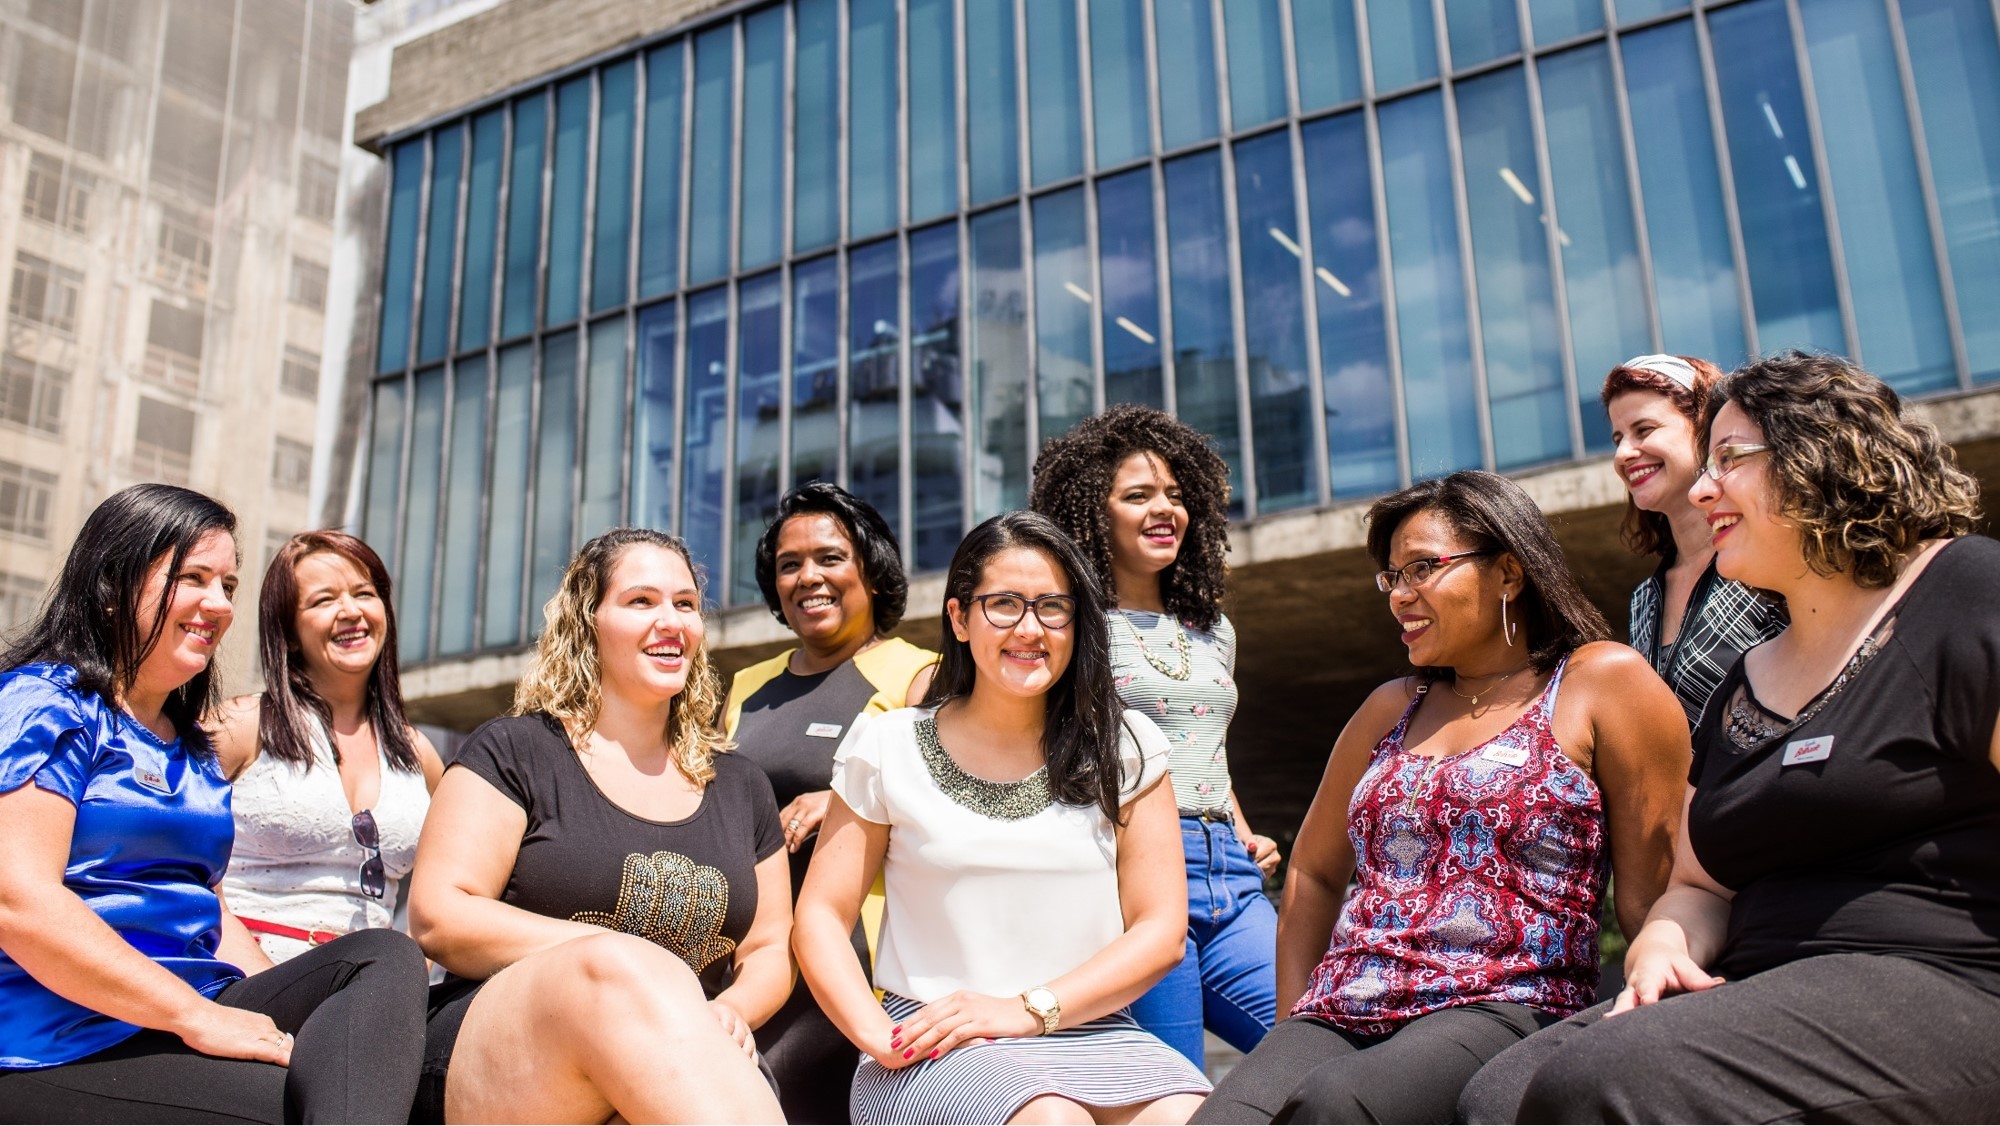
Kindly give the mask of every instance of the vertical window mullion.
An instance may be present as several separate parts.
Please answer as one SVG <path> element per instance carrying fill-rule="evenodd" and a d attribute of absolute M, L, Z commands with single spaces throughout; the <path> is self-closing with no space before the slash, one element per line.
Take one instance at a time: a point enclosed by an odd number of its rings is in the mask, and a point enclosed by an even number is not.
<path fill-rule="evenodd" d="M 1922 191 L 1927 227 L 1936 263 L 1953 358 L 1960 390 L 1972 389 L 1970 362 L 1949 251 L 1914 74 L 1901 8 L 1901 0 L 1887 0 L 1888 17 L 1919 181 Z M 1996 24 L 2000 24 L 2000 0 L 1996 0 Z"/>
<path fill-rule="evenodd" d="M 1540 206 L 1545 252 L 1549 260 L 1551 294 L 1555 312 L 1565 408 L 1570 434 L 1570 459 L 1582 459 L 1586 450 L 1579 397 L 1579 380 L 1566 286 L 1565 264 L 1561 251 L 1557 187 L 1552 165 L 1540 82 L 1539 63 L 1529 51 L 1523 67 L 1528 103 L 1528 114 L 1542 196 Z M 1533 42 L 1528 0 L 1515 0 L 1524 44 Z"/>
<path fill-rule="evenodd" d="M 1475 404 L 1481 443 L 1481 468 L 1492 470 L 1496 461 L 1480 304 L 1469 212 L 1468 191 L 1464 168 L 1464 149 L 1458 114 L 1455 82 L 1447 76 L 1440 85 L 1449 158 L 1466 307 L 1465 311 L 1475 390 Z M 1449 59 L 1446 18 L 1443 0 L 1432 0 L 1437 44 L 1441 59 Z"/>
<path fill-rule="evenodd" d="M 1211 0 L 1211 22 L 1217 33 L 1212 36 L 1217 82 L 1218 121 L 1222 138 L 1219 150 L 1224 230 L 1232 322 L 1233 359 L 1242 478 L 1244 482 L 1244 513 L 1246 519 L 1258 515 L 1259 484 L 1252 421 L 1253 407 L 1249 390 L 1247 331 L 1241 259 L 1234 145 L 1229 138 L 1232 131 L 1231 92 L 1227 79 L 1226 42 L 1222 0 Z"/>

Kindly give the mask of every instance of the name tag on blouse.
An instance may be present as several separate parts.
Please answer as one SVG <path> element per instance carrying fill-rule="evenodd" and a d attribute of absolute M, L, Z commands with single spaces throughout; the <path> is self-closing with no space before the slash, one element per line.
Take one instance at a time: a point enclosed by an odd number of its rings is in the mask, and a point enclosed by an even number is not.
<path fill-rule="evenodd" d="M 1834 740 L 1832 735 L 1810 739 L 1796 740 L 1786 745 L 1781 757 L 1781 767 L 1786 767 L 1828 760 Z"/>
<path fill-rule="evenodd" d="M 832 723 L 817 722 L 809 725 L 806 732 L 809 737 L 822 738 L 838 738 L 843 730 L 843 725 Z"/>
<path fill-rule="evenodd" d="M 162 773 L 150 769 L 141 768 L 134 770 L 134 777 L 141 786 L 162 794 L 170 794 L 170 786 Z"/>
<path fill-rule="evenodd" d="M 1487 761 L 1514 768 L 1519 768 L 1527 763 L 1530 753 L 1529 748 L 1520 746 L 1494 745 L 1485 750 L 1480 757 Z"/>

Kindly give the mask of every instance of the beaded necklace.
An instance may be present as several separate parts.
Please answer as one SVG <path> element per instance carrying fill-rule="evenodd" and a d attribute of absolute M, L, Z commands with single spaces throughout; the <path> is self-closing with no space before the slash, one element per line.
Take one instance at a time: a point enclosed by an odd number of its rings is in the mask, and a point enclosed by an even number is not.
<path fill-rule="evenodd" d="M 1144 638 L 1124 611 L 1119 611 L 1118 616 L 1125 624 L 1137 645 L 1141 655 L 1153 668 L 1163 675 L 1177 681 L 1186 681 L 1191 673 L 1191 646 L 1185 627 L 1178 619 L 1174 619 L 1174 636 L 1170 645 L 1179 658 L 1178 666 L 1172 666 L 1154 655 L 1147 646 Z"/>

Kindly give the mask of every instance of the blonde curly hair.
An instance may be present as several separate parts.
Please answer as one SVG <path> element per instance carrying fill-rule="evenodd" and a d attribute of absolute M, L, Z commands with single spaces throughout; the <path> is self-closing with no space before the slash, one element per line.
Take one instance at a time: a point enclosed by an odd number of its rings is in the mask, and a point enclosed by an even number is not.
<path fill-rule="evenodd" d="M 517 685 L 511 714 L 547 713 L 561 722 L 573 744 L 581 747 L 595 726 L 602 706 L 598 645 L 594 618 L 616 563 L 629 547 L 645 544 L 671 551 L 686 562 L 700 592 L 706 590 L 705 576 L 681 538 L 647 528 L 616 528 L 589 540 L 569 563 L 556 590 L 544 607 L 545 624 L 528 670 Z M 722 709 L 723 686 L 704 644 L 688 655 L 689 671 L 685 687 L 670 705 L 666 739 L 676 765 L 690 779 L 703 785 L 714 778 L 713 757 L 731 749 L 717 722 Z"/>

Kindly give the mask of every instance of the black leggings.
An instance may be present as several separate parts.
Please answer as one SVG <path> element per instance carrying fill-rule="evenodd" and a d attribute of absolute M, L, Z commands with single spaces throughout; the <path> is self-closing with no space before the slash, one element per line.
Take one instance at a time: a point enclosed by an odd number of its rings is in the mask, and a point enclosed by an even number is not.
<path fill-rule="evenodd" d="M 290 1069 L 266 1063 L 201 1055 L 170 1033 L 150 1029 L 75 1062 L 41 1070 L 0 1072 L 0 1122 L 123 1122 L 127 1123 L 274 1122 L 403 1123 L 408 1118 L 423 1053 L 426 968 L 420 950 L 408 936 L 389 930 L 365 930 L 351 934 L 224 988 L 217 1002 L 262 1013 L 295 1038 Z"/>
<path fill-rule="evenodd" d="M 1313 1017 L 1295 1017 L 1280 1022 L 1219 1084 L 1191 1121 L 1195 1123 L 1449 1123 L 1460 1088 L 1486 1061 L 1558 1018 L 1511 1002 L 1481 1002 L 1432 1012 L 1383 1037 L 1349 1033 Z"/>
<path fill-rule="evenodd" d="M 2000 1119 L 2000 998 L 1938 968 L 1900 957 L 1844 953 L 1810 958 L 1604 1020 L 1605 1004 L 1554 1026 L 1499 1056 L 1464 1090 L 1459 1113 L 1469 1122 L 1637 1122 L 1929 1121 L 1992 1122 Z"/>

